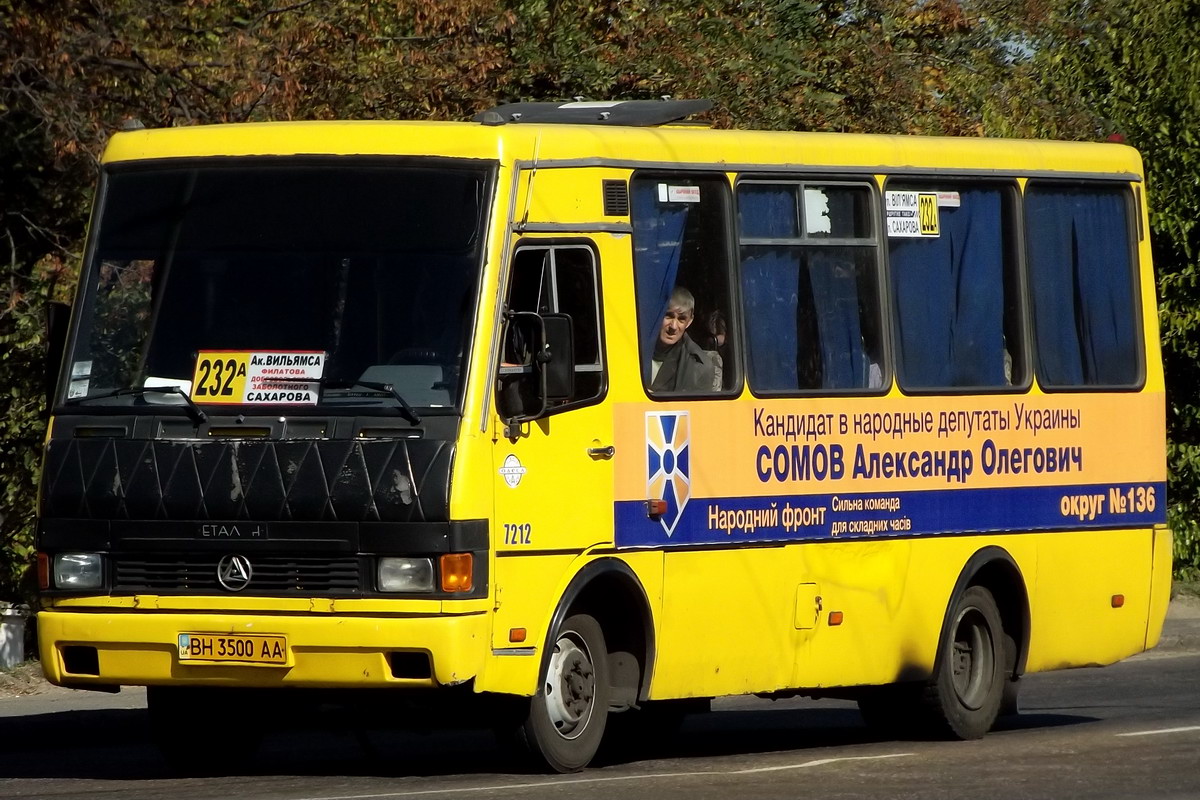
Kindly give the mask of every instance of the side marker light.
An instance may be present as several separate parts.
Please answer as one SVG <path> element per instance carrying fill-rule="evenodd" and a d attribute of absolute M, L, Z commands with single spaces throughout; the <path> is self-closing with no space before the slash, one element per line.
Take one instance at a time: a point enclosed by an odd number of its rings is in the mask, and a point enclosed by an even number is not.
<path fill-rule="evenodd" d="M 1111 606 L 1114 608 L 1119 608 L 1123 607 L 1125 600 L 1124 594 L 1114 594 L 1111 598 Z"/>
<path fill-rule="evenodd" d="M 843 612 L 839 611 L 830 611 L 828 618 L 828 622 L 830 626 L 838 626 L 842 624 L 843 620 Z"/>
<path fill-rule="evenodd" d="M 527 635 L 527 629 L 523 628 L 512 628 L 509 632 L 509 639 L 511 643 L 522 643 L 526 641 Z"/>
<path fill-rule="evenodd" d="M 646 500 L 647 515 L 652 518 L 658 518 L 667 513 L 668 507 L 667 501 L 662 499 Z"/>

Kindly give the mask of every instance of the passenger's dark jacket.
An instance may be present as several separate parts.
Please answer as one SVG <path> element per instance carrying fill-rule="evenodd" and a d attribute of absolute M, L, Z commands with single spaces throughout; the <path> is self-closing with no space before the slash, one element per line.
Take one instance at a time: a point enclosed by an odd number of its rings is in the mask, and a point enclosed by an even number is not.
<path fill-rule="evenodd" d="M 662 362 L 657 374 L 651 385 L 651 391 L 658 392 L 700 393 L 713 391 L 715 370 L 712 354 L 700 348 L 685 332 L 680 341 L 673 345 L 664 347 L 660 344 L 653 357 Z"/>

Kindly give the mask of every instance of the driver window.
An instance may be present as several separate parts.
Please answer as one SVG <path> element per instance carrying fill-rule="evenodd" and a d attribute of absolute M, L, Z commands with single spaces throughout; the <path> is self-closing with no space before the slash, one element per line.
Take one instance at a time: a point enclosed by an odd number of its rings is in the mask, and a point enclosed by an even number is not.
<path fill-rule="evenodd" d="M 574 350 L 574 393 L 568 399 L 552 401 L 551 407 L 563 407 L 582 403 L 601 396 L 605 387 L 595 254 L 591 248 L 583 244 L 523 247 L 517 249 L 513 259 L 507 307 L 507 311 L 565 315 L 570 318 Z M 532 361 L 527 331 L 523 326 L 505 323 L 498 381 L 502 407 L 512 409 L 533 407 L 534 382 L 521 378 L 532 373 Z"/>

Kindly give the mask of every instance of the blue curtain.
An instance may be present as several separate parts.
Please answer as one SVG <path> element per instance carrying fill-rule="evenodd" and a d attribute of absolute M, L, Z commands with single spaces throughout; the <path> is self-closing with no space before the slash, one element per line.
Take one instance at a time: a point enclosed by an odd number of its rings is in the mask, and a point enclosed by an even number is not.
<path fill-rule="evenodd" d="M 742 246 L 742 284 L 748 339 L 748 367 L 751 386 L 763 390 L 794 390 L 799 388 L 797 375 L 799 284 L 802 250 L 793 246 Z M 739 188 L 739 227 L 742 238 L 793 238 L 798 236 L 798 214 L 795 189 L 789 186 L 747 185 Z"/>
<path fill-rule="evenodd" d="M 857 267 L 852 249 L 848 248 L 810 248 L 808 276 L 811 282 L 817 323 L 822 371 L 821 387 L 827 389 L 849 389 L 866 387 L 868 382 L 869 362 L 865 350 L 860 321 L 860 305 Z"/>
<path fill-rule="evenodd" d="M 867 387 L 869 367 L 861 330 L 857 248 L 809 247 L 801 245 L 796 187 L 783 185 L 748 185 L 739 189 L 739 222 L 742 239 L 791 239 L 795 244 L 742 244 L 742 280 L 748 335 L 748 366 L 751 385 L 758 390 L 791 391 L 802 389 L 845 389 Z"/>
<path fill-rule="evenodd" d="M 890 239 L 889 246 L 891 283 L 898 321 L 899 377 L 903 386 L 918 388 L 965 386 L 1001 386 L 1005 384 L 1004 289 L 1004 265 L 1001 194 L 997 189 L 960 191 L 960 207 L 939 209 L 939 238 Z"/>
<path fill-rule="evenodd" d="M 1051 386 L 1132 384 L 1137 376 L 1136 312 L 1125 197 L 1119 190 L 1031 187 L 1026 195 L 1026 212 L 1040 380 Z"/>
<path fill-rule="evenodd" d="M 634 264 L 637 292 L 638 326 L 643 368 L 643 380 L 649 384 L 651 357 L 678 273 L 683 237 L 689 210 L 688 204 L 659 203 L 657 194 L 658 180 L 633 181 L 631 202 L 633 226 Z"/>

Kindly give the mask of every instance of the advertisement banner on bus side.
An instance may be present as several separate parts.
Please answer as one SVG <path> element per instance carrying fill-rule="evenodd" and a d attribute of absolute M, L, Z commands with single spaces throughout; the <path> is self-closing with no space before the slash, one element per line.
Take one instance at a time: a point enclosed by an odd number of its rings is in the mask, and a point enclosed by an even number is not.
<path fill-rule="evenodd" d="M 1161 394 L 1127 394 L 998 398 L 844 398 L 759 400 L 748 403 L 623 404 L 614 411 L 617 443 L 615 518 L 617 546 L 649 546 L 898 535 L 1139 527 L 1166 522 L 1165 458 L 1161 448 L 1146 444 L 1165 441 Z"/>

